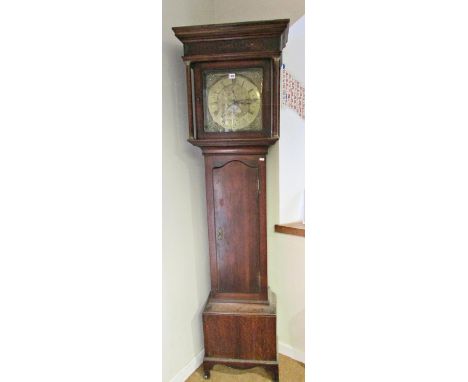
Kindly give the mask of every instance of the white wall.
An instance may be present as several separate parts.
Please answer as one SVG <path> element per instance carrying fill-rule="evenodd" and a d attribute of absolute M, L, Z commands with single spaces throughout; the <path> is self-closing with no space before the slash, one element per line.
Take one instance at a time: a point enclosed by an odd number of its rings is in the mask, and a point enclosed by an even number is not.
<path fill-rule="evenodd" d="M 281 138 L 279 142 L 280 149 L 279 153 L 280 157 L 279 165 L 280 177 L 280 223 L 286 223 L 304 220 L 303 205 L 304 201 L 305 141 L 305 124 L 303 119 L 294 111 L 285 107 L 281 107 L 281 118 L 280 131 Z M 290 26 L 289 36 L 287 45 L 283 51 L 283 63 L 287 71 L 304 86 L 305 70 L 305 17 L 303 16 L 297 22 Z"/>
<path fill-rule="evenodd" d="M 292 24 L 304 14 L 304 0 L 292 0 L 288 1 L 280 0 L 239 0 L 235 1 L 229 0 L 216 0 L 214 3 L 214 20 L 217 23 L 260 20 L 279 19 L 289 18 Z"/>
<path fill-rule="evenodd" d="M 279 222 L 279 145 L 277 144 L 270 148 L 267 160 L 267 226 L 268 248 L 268 270 L 269 286 L 276 295 L 277 299 L 277 333 L 279 345 L 279 351 L 284 353 L 284 345 L 294 350 L 298 357 L 294 357 L 294 354 L 286 354 L 304 362 L 304 352 L 305 348 L 304 339 L 304 274 L 305 270 L 304 259 L 304 238 L 274 232 L 274 225 Z"/>
<path fill-rule="evenodd" d="M 269 282 L 272 289 L 277 294 L 277 332 L 280 352 L 304 362 L 305 346 L 305 282 L 304 278 L 305 272 L 304 238 L 302 237 L 284 234 L 274 233 L 270 240 L 269 246 L 270 248 L 269 256 L 270 277 Z M 294 354 L 289 354 L 284 350 L 284 346 L 288 347 L 294 350 Z"/>
<path fill-rule="evenodd" d="M 288 222 L 283 220 L 296 221 L 302 219 L 302 206 L 301 202 L 304 188 L 304 121 L 293 112 L 285 108 L 281 108 L 280 141 L 270 148 L 267 158 L 267 226 L 268 248 L 268 274 L 270 287 L 277 296 L 277 331 L 279 344 L 288 346 L 303 358 L 304 347 L 304 238 L 274 233 L 274 224 Z M 283 53 L 283 61 L 294 76 L 304 84 L 304 37 L 305 25 L 304 16 L 304 1 L 300 0 L 288 1 L 259 1 L 243 0 L 235 2 L 224 0 L 214 1 L 214 23 L 281 18 L 291 18 L 287 45 Z M 280 212 L 280 205 L 285 207 Z"/>
<path fill-rule="evenodd" d="M 162 120 L 163 204 L 163 271 L 163 372 L 162 381 L 168 382 L 187 365 L 203 348 L 201 313 L 210 289 L 206 219 L 204 175 L 204 163 L 200 150 L 187 142 L 187 112 L 185 76 L 185 67 L 180 57 L 183 53 L 182 44 L 174 36 L 171 27 L 178 26 L 200 24 L 212 22 L 212 0 L 165 0 L 163 6 L 162 88 L 163 112 Z"/>
<path fill-rule="evenodd" d="M 294 111 L 281 107 L 280 141 L 270 149 L 267 165 L 268 196 L 268 249 L 269 283 L 271 288 L 277 295 L 277 310 L 279 351 L 304 361 L 305 345 L 304 341 L 305 319 L 305 260 L 304 247 L 305 241 L 303 237 L 281 234 L 274 232 L 274 224 L 291 222 L 300 220 L 302 215 L 301 200 L 304 188 L 304 122 Z M 283 60 L 287 69 L 299 81 L 304 78 L 304 17 L 295 24 L 290 26 L 288 44 L 283 52 Z M 285 347 L 291 349 L 294 354 L 285 352 Z"/>

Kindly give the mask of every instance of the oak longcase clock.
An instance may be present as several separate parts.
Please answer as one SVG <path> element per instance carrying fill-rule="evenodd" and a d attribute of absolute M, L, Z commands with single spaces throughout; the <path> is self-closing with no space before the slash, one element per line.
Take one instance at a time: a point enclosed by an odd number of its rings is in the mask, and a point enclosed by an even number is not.
<path fill-rule="evenodd" d="M 281 52 L 287 41 L 289 19 L 265 21 L 178 27 L 173 28 L 176 36 L 183 44 L 187 86 L 189 142 L 201 148 L 204 155 L 211 285 L 211 290 L 203 312 L 205 355 L 203 363 L 205 378 L 209 378 L 211 369 L 216 363 L 238 368 L 264 367 L 270 371 L 274 380 L 278 380 L 275 295 L 268 289 L 267 270 L 266 170 L 266 156 L 269 147 L 279 139 L 279 112 Z"/>

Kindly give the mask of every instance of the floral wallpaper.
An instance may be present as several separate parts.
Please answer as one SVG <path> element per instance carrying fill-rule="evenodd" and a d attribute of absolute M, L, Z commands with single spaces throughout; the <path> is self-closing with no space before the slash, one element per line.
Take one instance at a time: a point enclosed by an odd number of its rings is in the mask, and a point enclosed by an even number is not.
<path fill-rule="evenodd" d="M 293 110 L 303 119 L 305 119 L 305 91 L 304 86 L 291 75 L 286 69 L 282 68 L 281 72 L 282 92 L 282 105 L 289 108 Z"/>

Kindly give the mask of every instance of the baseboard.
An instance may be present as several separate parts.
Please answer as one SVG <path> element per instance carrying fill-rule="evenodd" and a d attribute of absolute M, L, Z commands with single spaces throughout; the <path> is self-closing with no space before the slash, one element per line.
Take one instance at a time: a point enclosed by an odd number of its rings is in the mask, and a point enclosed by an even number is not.
<path fill-rule="evenodd" d="M 281 342 L 278 342 L 278 352 L 291 358 L 300 362 L 305 363 L 305 356 L 304 352 L 299 351 L 295 349 L 289 345 Z"/>
<path fill-rule="evenodd" d="M 204 349 L 202 349 L 193 359 L 170 380 L 170 382 L 185 382 L 194 371 L 202 364 L 204 355 Z"/>
<path fill-rule="evenodd" d="M 203 362 L 204 352 L 203 348 L 193 359 L 170 380 L 170 382 L 185 382 L 188 378 Z M 295 349 L 289 345 L 278 341 L 278 352 L 300 362 L 305 363 L 305 354 L 302 352 Z"/>

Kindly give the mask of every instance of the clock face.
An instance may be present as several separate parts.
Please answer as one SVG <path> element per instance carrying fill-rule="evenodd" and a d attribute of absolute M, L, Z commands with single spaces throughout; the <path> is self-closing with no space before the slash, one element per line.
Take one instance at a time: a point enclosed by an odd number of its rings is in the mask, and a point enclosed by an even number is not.
<path fill-rule="evenodd" d="M 256 131 L 262 130 L 262 91 L 263 73 L 262 68 L 250 68 L 248 69 L 241 69 L 209 71 L 205 72 L 204 78 L 205 82 L 204 91 L 204 105 L 205 123 L 204 130 L 207 132 L 223 132 Z"/>

